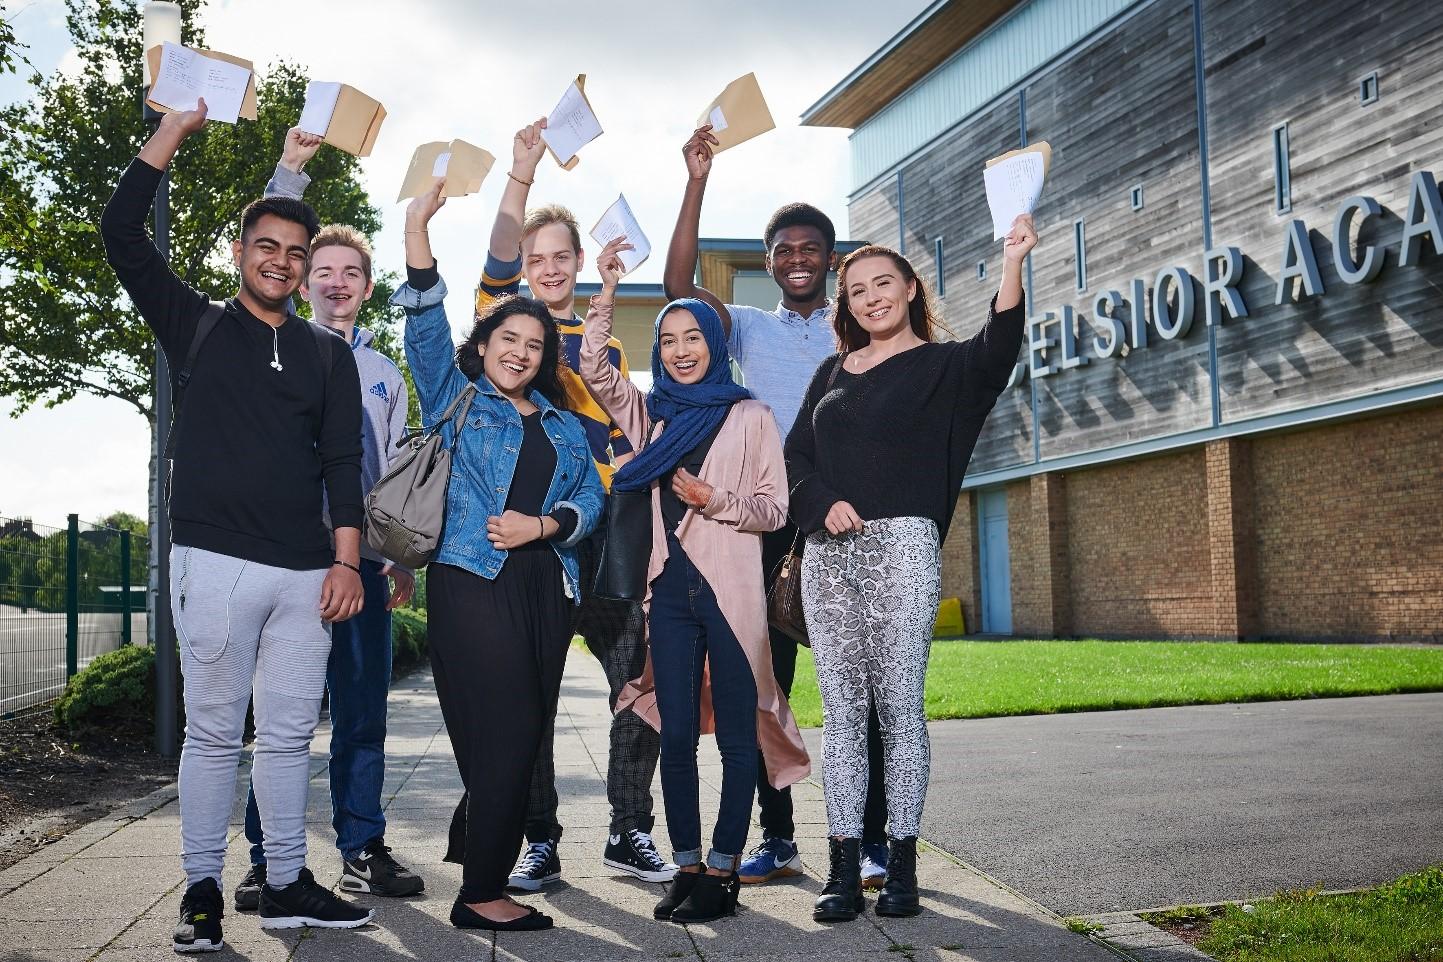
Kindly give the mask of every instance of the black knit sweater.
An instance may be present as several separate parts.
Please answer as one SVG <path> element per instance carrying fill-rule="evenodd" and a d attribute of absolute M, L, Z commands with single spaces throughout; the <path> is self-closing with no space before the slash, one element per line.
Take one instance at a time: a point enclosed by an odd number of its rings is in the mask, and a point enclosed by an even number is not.
<path fill-rule="evenodd" d="M 824 530 L 827 512 L 837 501 L 848 501 L 864 521 L 907 516 L 933 519 L 945 540 L 968 462 L 985 420 L 1008 381 L 1022 343 L 1025 326 L 1024 304 L 996 313 L 995 302 L 983 329 L 964 342 L 922 344 L 885 360 L 860 375 L 840 369 L 830 390 L 826 386 L 842 355 L 834 355 L 817 368 L 785 447 L 789 481 L 791 516 L 805 533 Z"/>

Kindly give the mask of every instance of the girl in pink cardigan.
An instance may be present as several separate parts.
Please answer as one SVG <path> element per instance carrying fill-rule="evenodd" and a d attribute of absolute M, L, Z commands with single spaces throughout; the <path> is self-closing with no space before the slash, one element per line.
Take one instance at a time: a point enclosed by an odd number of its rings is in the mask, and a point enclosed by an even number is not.
<path fill-rule="evenodd" d="M 607 361 L 615 289 L 623 272 L 618 253 L 630 248 L 618 237 L 597 256 L 604 289 L 590 301 L 579 372 L 591 392 L 640 453 L 617 473 L 613 490 L 651 490 L 652 536 L 645 600 L 649 649 L 645 672 L 624 689 L 615 710 L 633 709 L 661 733 L 661 773 L 668 828 L 680 870 L 653 915 L 679 922 L 703 922 L 734 914 L 739 887 L 736 871 L 746 842 L 760 747 L 771 783 L 780 788 L 806 777 L 811 767 L 800 733 L 773 676 L 760 559 L 762 533 L 782 527 L 787 513 L 787 492 L 781 440 L 769 409 L 733 382 L 719 316 L 702 301 L 686 299 L 669 303 L 659 316 L 652 360 L 653 390 L 646 396 Z M 723 765 L 722 793 L 710 851 L 703 866 L 698 792 L 697 747 L 701 733 L 715 730 Z"/>

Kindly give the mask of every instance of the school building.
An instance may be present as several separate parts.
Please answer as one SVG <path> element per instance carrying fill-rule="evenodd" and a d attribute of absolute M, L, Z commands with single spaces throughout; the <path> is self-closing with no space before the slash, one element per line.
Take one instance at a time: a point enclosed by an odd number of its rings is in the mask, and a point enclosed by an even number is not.
<path fill-rule="evenodd" d="M 1036 216 L 1042 240 L 1026 272 L 1030 329 L 1018 367 L 977 448 L 945 550 L 945 594 L 961 598 L 969 629 L 1009 636 L 1443 640 L 1443 208 L 1436 179 L 1443 167 L 1443 4 L 1403 0 L 938 0 L 807 110 L 804 124 L 851 128 L 850 237 L 898 246 L 929 281 L 946 324 L 961 338 L 980 327 L 1002 263 L 982 189 L 985 160 L 1028 143 L 1049 141 L 1054 162 Z"/>

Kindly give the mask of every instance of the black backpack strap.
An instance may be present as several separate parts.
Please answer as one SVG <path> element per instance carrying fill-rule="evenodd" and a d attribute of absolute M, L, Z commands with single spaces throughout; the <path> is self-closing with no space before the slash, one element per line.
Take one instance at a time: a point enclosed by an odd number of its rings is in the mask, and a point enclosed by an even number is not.
<path fill-rule="evenodd" d="M 164 456 L 168 459 L 173 459 L 177 433 L 186 387 L 191 376 L 201 346 L 218 324 L 226 309 L 226 303 L 211 301 L 199 317 L 183 364 L 177 376 L 172 402 L 171 424 L 167 436 L 167 442 Z"/>
<path fill-rule="evenodd" d="M 334 352 L 337 342 L 343 340 L 342 335 L 323 325 L 313 321 L 307 321 L 316 340 L 320 356 L 322 375 L 323 395 L 327 395 L 332 368 L 334 361 Z"/>

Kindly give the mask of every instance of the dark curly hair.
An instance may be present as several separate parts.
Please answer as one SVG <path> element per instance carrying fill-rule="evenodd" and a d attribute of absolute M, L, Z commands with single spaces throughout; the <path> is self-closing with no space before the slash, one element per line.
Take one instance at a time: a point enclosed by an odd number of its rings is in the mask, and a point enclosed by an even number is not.
<path fill-rule="evenodd" d="M 456 348 L 456 364 L 466 378 L 474 382 L 484 375 L 483 357 L 477 352 L 479 347 L 488 343 L 491 336 L 508 316 L 523 315 L 536 319 L 543 328 L 543 351 L 538 371 L 529 386 L 540 392 L 553 406 L 564 409 L 568 407 L 559 374 L 560 336 L 555 322 L 547 308 L 541 301 L 517 295 L 508 295 L 497 300 L 483 313 L 477 314 L 471 334 Z"/>
<path fill-rule="evenodd" d="M 849 267 L 858 260 L 871 257 L 882 257 L 891 261 L 899 273 L 902 284 L 916 283 L 916 294 L 908 306 L 910 327 L 922 341 L 933 341 L 937 320 L 932 308 L 929 293 L 924 280 L 918 276 L 909 261 L 895 250 L 878 245 L 866 245 L 847 255 L 838 267 L 838 278 L 833 315 L 833 325 L 839 351 L 854 351 L 870 343 L 871 337 L 856 319 L 851 309 L 846 277 Z"/>
<path fill-rule="evenodd" d="M 784 229 L 795 226 L 812 227 L 822 235 L 828 256 L 835 251 L 836 232 L 833 223 L 827 215 L 813 205 L 800 202 L 792 202 L 778 209 L 769 220 L 764 231 L 764 244 L 767 251 L 771 251 L 776 235 Z"/>

